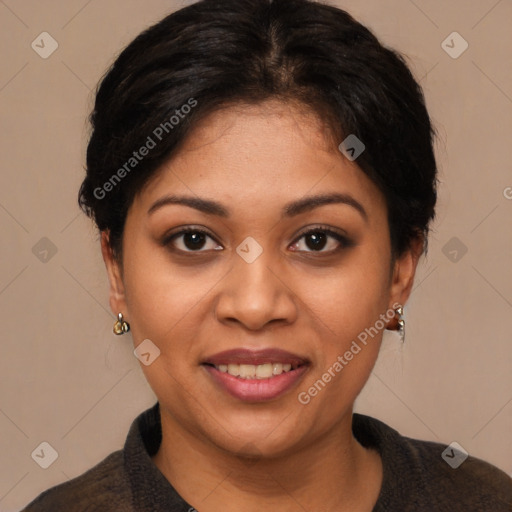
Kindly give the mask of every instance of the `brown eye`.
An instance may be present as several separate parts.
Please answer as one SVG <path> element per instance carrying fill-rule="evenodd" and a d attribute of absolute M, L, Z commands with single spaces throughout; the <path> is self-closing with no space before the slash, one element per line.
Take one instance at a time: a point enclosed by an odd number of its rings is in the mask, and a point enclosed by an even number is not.
<path fill-rule="evenodd" d="M 325 253 L 334 252 L 340 249 L 349 247 L 354 245 L 352 241 L 340 233 L 336 232 L 331 229 L 316 227 L 305 232 L 300 237 L 292 246 L 294 251 L 315 252 L 320 252 Z M 304 243 L 300 243 L 302 239 L 304 239 Z"/>
<path fill-rule="evenodd" d="M 197 250 L 203 247 L 205 243 L 206 237 L 203 233 L 198 233 L 191 232 L 183 234 L 183 243 L 186 248 L 192 250 Z"/>
<path fill-rule="evenodd" d="M 195 228 L 186 228 L 167 237 L 163 242 L 164 245 L 171 245 L 179 251 L 186 252 L 204 252 L 207 250 L 219 250 L 223 248 L 205 231 Z"/>
<path fill-rule="evenodd" d="M 325 233 L 321 232 L 315 232 L 317 233 L 312 233 L 305 236 L 305 240 L 307 247 L 315 251 L 323 249 L 328 241 L 328 237 Z"/>

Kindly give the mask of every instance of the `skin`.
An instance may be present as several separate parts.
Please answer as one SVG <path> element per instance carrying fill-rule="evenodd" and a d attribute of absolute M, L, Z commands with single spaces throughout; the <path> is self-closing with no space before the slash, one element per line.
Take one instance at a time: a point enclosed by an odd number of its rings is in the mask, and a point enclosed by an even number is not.
<path fill-rule="evenodd" d="M 406 304 L 423 244 L 418 238 L 402 256 L 392 261 L 385 198 L 376 186 L 354 163 L 345 159 L 324 125 L 313 114 L 298 106 L 273 100 L 257 106 L 234 106 L 209 115 L 193 130 L 180 149 L 136 197 L 128 212 L 123 239 L 123 263 L 116 262 L 108 243 L 108 232 L 102 233 L 102 250 L 110 282 L 110 305 L 115 314 L 121 311 L 130 325 L 135 347 L 147 338 L 160 348 L 161 354 L 150 366 L 141 366 L 161 405 L 163 440 L 153 462 L 187 502 L 202 511 L 260 511 L 269 508 L 284 511 L 372 511 L 382 484 L 382 463 L 377 452 L 360 446 L 351 431 L 353 403 L 368 379 L 379 352 L 382 330 L 305 406 L 296 396 L 311 387 L 361 333 L 396 303 Z M 245 403 L 222 391 L 200 363 L 217 352 L 240 347 L 256 349 L 277 347 L 305 357 L 311 362 L 301 381 L 285 394 L 269 402 Z M 366 218 L 350 204 L 332 203 L 308 210 L 292 217 L 281 217 L 284 205 L 313 194 L 347 193 L 364 207 Z M 218 217 L 181 204 L 166 205 L 147 214 L 153 203 L 171 193 L 215 200 L 231 211 L 229 217 Z M 346 246 L 330 236 L 316 252 L 302 234 L 305 228 L 325 226 L 344 233 L 352 243 Z M 177 233 L 185 226 L 201 227 L 211 234 L 197 251 L 184 244 L 188 234 L 162 244 L 165 233 Z M 264 251 L 253 263 L 248 263 L 235 252 L 238 245 L 249 235 L 257 241 Z"/>

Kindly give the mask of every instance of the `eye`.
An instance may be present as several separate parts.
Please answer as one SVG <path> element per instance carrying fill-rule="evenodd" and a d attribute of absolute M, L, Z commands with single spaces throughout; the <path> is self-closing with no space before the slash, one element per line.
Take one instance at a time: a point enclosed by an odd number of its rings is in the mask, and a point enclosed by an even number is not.
<path fill-rule="evenodd" d="M 293 251 L 316 252 L 329 253 L 353 246 L 353 242 L 347 238 L 347 236 L 330 228 L 324 227 L 316 227 L 308 230 L 300 235 L 296 242 L 291 246 Z M 303 243 L 300 242 L 304 239 Z"/>
<path fill-rule="evenodd" d="M 207 231 L 197 228 L 189 227 L 165 237 L 165 238 L 162 242 L 164 246 L 171 245 L 179 251 L 186 252 L 204 252 L 207 250 L 221 250 L 222 248 Z M 208 239 L 211 241 L 208 247 Z M 200 249 L 205 249 L 204 251 Z"/>
<path fill-rule="evenodd" d="M 326 227 L 314 227 L 301 234 L 291 247 L 291 251 L 308 252 L 331 253 L 354 245 L 352 241 L 345 235 Z M 202 229 L 193 227 L 188 227 L 166 236 L 162 241 L 163 246 L 171 245 L 173 249 L 183 252 L 205 252 L 209 250 L 221 250 L 223 249 L 208 232 Z"/>

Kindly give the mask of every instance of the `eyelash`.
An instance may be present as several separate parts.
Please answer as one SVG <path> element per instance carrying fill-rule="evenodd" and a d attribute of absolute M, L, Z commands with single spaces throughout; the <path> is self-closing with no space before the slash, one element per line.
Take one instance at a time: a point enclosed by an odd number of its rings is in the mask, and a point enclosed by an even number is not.
<path fill-rule="evenodd" d="M 333 254 L 343 249 L 345 249 L 355 246 L 354 242 L 345 235 L 338 232 L 326 226 L 317 226 L 309 229 L 301 233 L 295 240 L 292 245 L 295 245 L 298 241 L 307 236 L 311 234 L 318 233 L 323 233 L 335 239 L 340 245 L 335 249 L 328 251 L 304 251 L 308 253 L 329 254 Z"/>
<path fill-rule="evenodd" d="M 291 245 L 295 245 L 303 238 L 311 234 L 323 233 L 335 239 L 340 245 L 335 249 L 327 251 L 322 250 L 318 251 L 311 250 L 307 251 L 295 251 L 300 253 L 325 254 L 333 254 L 343 249 L 351 248 L 356 244 L 346 236 L 326 226 L 316 226 L 303 232 L 293 241 Z M 179 237 L 188 233 L 198 233 L 207 236 L 218 243 L 210 233 L 204 229 L 192 227 L 186 227 L 180 231 L 164 237 L 162 241 L 162 246 L 167 246 L 172 245 L 172 242 Z M 202 250 L 193 251 L 191 250 L 185 251 L 180 249 L 172 248 L 175 252 L 192 254 L 206 252 Z"/>

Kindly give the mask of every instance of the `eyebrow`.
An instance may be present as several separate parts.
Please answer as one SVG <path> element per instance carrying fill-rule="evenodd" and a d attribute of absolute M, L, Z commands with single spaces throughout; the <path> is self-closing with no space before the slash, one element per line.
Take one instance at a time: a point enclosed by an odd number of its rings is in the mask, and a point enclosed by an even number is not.
<path fill-rule="evenodd" d="M 342 193 L 332 193 L 309 196 L 287 203 L 283 208 L 282 217 L 292 217 L 325 205 L 332 204 L 344 204 L 352 207 L 359 212 L 366 222 L 369 218 L 363 205 L 350 195 Z M 152 214 L 157 210 L 165 206 L 174 204 L 188 206 L 209 215 L 213 215 L 226 218 L 230 216 L 230 210 L 220 203 L 214 200 L 182 195 L 166 195 L 152 204 L 148 211 L 148 215 Z"/>

